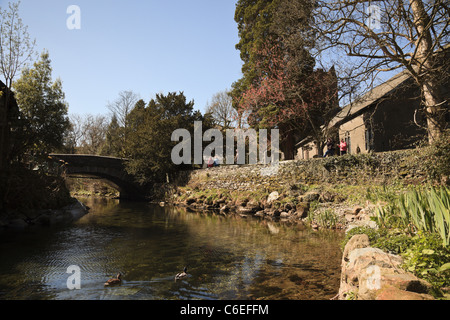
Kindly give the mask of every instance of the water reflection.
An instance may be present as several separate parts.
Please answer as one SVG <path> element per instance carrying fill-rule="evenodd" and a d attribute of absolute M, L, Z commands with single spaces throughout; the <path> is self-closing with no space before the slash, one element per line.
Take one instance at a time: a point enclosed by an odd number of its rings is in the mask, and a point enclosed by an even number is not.
<path fill-rule="evenodd" d="M 329 299 L 338 292 L 341 253 L 339 247 L 340 235 L 332 232 L 312 232 L 299 226 L 290 226 L 264 220 L 238 217 L 227 217 L 205 213 L 192 213 L 182 209 L 149 205 L 144 203 L 120 203 L 116 200 L 83 199 L 92 211 L 74 225 L 37 230 L 22 235 L 0 236 L 0 299 L 241 299 Z M 81 290 L 68 291 L 66 268 L 71 265 L 78 265 L 81 269 Z M 104 288 L 102 283 L 119 272 L 123 274 L 123 285 L 113 288 Z M 175 282 L 174 275 L 188 266 L 188 278 Z"/>

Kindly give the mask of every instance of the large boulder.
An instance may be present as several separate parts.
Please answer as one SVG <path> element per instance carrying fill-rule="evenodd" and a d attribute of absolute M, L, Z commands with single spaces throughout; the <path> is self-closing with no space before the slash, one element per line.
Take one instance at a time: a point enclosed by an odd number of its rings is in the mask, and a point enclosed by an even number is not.
<path fill-rule="evenodd" d="M 392 300 L 396 299 L 403 300 L 417 300 L 434 299 L 429 293 L 432 289 L 430 284 L 401 269 L 403 259 L 399 256 L 386 253 L 379 249 L 370 247 L 367 235 L 357 235 L 352 237 L 345 247 L 342 260 L 341 283 L 339 293 L 339 299 L 346 299 L 349 297 L 355 297 L 361 300 Z"/>
<path fill-rule="evenodd" d="M 344 249 L 343 256 L 342 261 L 343 259 L 343 263 L 349 261 L 349 254 L 356 249 L 365 248 L 369 247 L 370 246 L 370 242 L 368 236 L 365 234 L 360 234 L 352 237 L 347 243 Z"/>

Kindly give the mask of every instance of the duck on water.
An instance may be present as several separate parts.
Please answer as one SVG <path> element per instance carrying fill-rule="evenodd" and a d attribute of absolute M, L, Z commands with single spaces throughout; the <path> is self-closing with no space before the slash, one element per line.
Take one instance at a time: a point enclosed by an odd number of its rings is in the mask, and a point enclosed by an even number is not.
<path fill-rule="evenodd" d="M 187 277 L 187 267 L 184 267 L 184 268 L 183 272 L 178 273 L 175 277 L 175 281 L 180 280 L 186 277 Z"/>
<path fill-rule="evenodd" d="M 105 286 L 109 286 L 121 284 L 121 277 L 122 277 L 121 273 L 118 273 L 116 277 L 117 278 L 113 278 L 108 280 L 107 281 L 104 285 Z"/>
<path fill-rule="evenodd" d="M 117 285 L 121 284 L 122 280 L 122 274 L 120 273 L 118 273 L 116 277 L 108 280 L 104 283 L 104 286 L 110 286 Z M 180 280 L 186 277 L 187 277 L 187 267 L 184 267 L 183 271 L 175 275 L 175 281 Z"/>

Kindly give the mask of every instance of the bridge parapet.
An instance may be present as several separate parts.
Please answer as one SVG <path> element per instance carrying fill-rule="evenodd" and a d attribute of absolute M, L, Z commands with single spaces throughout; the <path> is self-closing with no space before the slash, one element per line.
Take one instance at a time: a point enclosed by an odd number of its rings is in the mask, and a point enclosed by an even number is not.
<path fill-rule="evenodd" d="M 66 172 L 67 175 L 81 175 L 94 176 L 105 180 L 120 192 L 120 197 L 130 199 L 141 199 L 145 195 L 141 187 L 135 183 L 133 177 L 126 172 L 124 163 L 128 159 L 91 155 L 58 154 L 50 154 L 49 156 L 53 159 L 61 160 L 65 162 Z"/>

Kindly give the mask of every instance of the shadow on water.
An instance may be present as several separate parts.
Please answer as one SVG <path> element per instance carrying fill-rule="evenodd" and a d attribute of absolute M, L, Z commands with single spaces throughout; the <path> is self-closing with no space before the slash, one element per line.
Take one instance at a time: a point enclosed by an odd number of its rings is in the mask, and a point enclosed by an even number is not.
<path fill-rule="evenodd" d="M 180 208 L 161 207 L 145 203 L 89 198 L 82 199 L 91 209 L 90 213 L 70 226 L 46 228 L 14 236 L 2 235 L 0 241 L 0 299 L 154 299 L 229 299 L 238 300 L 257 299 L 322 300 L 329 299 L 337 293 L 339 284 L 341 251 L 339 247 L 342 235 L 335 232 L 314 232 L 299 225 L 288 225 L 254 218 L 228 217 L 207 213 L 192 213 Z M 67 280 L 70 275 L 66 272 L 69 265 L 78 265 L 81 270 L 81 290 L 67 290 Z M 119 272 L 123 274 L 122 285 L 106 289 L 102 283 Z M 188 269 L 188 277 L 175 282 L 174 275 L 182 270 L 185 265 Z"/>

